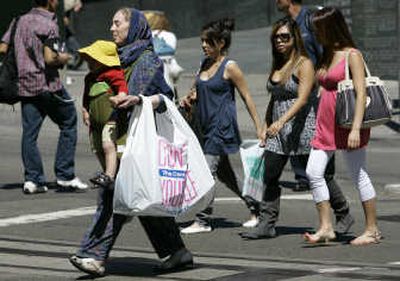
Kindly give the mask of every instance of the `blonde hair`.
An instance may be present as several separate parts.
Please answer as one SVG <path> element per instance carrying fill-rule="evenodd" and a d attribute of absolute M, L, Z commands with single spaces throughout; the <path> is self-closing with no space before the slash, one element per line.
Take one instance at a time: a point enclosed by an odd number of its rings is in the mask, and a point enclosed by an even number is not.
<path fill-rule="evenodd" d="M 163 30 L 170 31 L 170 24 L 164 12 L 160 11 L 157 11 L 149 10 L 147 11 L 143 11 L 143 13 L 150 26 L 151 30 Z"/>

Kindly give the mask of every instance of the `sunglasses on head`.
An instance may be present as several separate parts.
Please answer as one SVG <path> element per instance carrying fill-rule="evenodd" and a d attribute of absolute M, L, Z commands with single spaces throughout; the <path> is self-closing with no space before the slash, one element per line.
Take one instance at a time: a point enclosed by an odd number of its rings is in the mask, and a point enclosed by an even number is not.
<path fill-rule="evenodd" d="M 293 36 L 289 33 L 278 33 L 280 34 L 275 34 L 273 37 L 273 39 L 276 43 L 278 40 L 278 39 L 283 42 L 285 43 L 289 42 L 292 37 Z"/>

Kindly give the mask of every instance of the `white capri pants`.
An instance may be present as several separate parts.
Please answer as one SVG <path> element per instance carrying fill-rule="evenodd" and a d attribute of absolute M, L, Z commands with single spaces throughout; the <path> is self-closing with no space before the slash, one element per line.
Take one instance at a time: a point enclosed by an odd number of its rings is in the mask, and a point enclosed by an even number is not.
<path fill-rule="evenodd" d="M 325 150 L 312 149 L 307 164 L 306 172 L 310 182 L 310 186 L 315 203 L 319 203 L 323 201 L 329 201 L 329 192 L 324 176 L 325 169 L 329 160 L 335 151 L 323 151 Z M 348 168 L 348 170 L 353 181 L 356 185 L 359 191 L 360 198 L 362 202 L 368 201 L 376 196 L 376 193 L 366 170 L 366 149 L 364 148 L 353 150 L 343 150 L 344 155 Z"/>

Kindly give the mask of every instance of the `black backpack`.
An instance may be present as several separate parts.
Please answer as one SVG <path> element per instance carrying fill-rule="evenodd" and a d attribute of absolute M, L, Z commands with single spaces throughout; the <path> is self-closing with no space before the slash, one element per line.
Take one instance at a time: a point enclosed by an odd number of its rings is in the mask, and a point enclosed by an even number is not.
<path fill-rule="evenodd" d="M 15 20 L 11 30 L 10 39 L 7 51 L 1 63 L 0 68 L 0 103 L 12 105 L 20 101 L 20 97 L 18 94 L 18 71 L 16 63 L 14 42 L 15 32 L 19 18 L 18 16 Z"/>

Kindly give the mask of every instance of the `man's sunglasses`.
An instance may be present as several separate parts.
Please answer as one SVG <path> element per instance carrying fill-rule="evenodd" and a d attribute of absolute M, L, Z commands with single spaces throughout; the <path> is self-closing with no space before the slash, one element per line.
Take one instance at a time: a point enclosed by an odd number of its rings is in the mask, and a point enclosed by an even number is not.
<path fill-rule="evenodd" d="M 280 34 L 275 34 L 273 37 L 274 42 L 277 42 L 278 40 L 278 39 L 282 42 L 286 43 L 289 42 L 292 37 L 293 36 L 289 33 L 278 33 Z"/>

